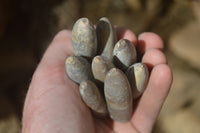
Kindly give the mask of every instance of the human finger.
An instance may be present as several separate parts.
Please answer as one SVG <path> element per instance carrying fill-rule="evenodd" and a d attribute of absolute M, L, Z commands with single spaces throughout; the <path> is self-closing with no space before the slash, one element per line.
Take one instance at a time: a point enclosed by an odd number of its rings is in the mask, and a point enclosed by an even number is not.
<path fill-rule="evenodd" d="M 147 49 L 143 56 L 142 61 L 142 62 L 146 64 L 150 70 L 155 66 L 159 64 L 167 64 L 167 59 L 165 55 L 161 50 L 153 48 L 149 48 L 151 49 Z"/>
<path fill-rule="evenodd" d="M 162 40 L 160 36 L 152 32 L 145 32 L 141 34 L 138 37 L 138 43 L 137 50 L 140 55 L 143 55 L 144 54 L 146 50 L 153 48 L 163 50 L 164 46 L 163 40 Z"/>
<path fill-rule="evenodd" d="M 64 62 L 67 57 L 73 54 L 73 50 L 71 36 L 71 31 L 69 30 L 63 30 L 59 32 L 58 32 L 56 36 L 55 36 L 53 40 L 45 52 L 45 53 L 42 59 L 41 63 L 44 64 L 55 64 L 60 62 Z"/>
<path fill-rule="evenodd" d="M 118 27 L 116 26 L 115 28 L 118 40 L 122 39 L 126 39 L 130 41 L 136 46 L 137 46 L 137 38 L 135 34 L 135 33 L 130 30 L 123 27 Z"/>

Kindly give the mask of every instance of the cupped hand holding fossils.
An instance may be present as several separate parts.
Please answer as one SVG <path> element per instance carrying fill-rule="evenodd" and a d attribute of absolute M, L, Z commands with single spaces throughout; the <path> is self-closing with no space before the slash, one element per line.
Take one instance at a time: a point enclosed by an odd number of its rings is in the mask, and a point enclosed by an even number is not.
<path fill-rule="evenodd" d="M 172 81 L 172 73 L 170 68 L 167 64 L 167 60 L 162 50 L 164 46 L 163 42 L 159 36 L 153 33 L 148 32 L 140 34 L 138 39 L 132 31 L 124 28 L 117 27 L 116 30 L 117 41 L 121 39 L 126 39 L 133 43 L 137 51 L 138 59 L 142 59 L 137 61 L 147 65 L 149 70 L 149 79 L 145 89 L 142 95 L 140 94 L 144 84 L 132 84 L 132 80 L 136 81 L 141 79 L 134 79 L 133 75 L 128 75 L 137 69 L 142 73 L 146 73 L 146 67 L 140 64 L 132 65 L 125 71 L 117 68 L 115 63 L 110 63 L 113 65 L 108 65 L 111 57 L 114 55 L 102 47 L 100 52 L 96 51 L 97 55 L 103 57 L 103 59 L 98 59 L 96 63 L 101 60 L 99 69 L 107 68 L 105 70 L 111 74 L 102 76 L 101 80 L 94 85 L 92 82 L 96 82 L 95 76 L 93 76 L 93 70 L 86 70 L 82 72 L 90 71 L 92 76 L 91 82 L 85 80 L 80 86 L 80 92 L 79 89 L 79 85 L 70 79 L 65 70 L 65 60 L 71 56 L 74 57 L 74 50 L 72 44 L 72 32 L 67 30 L 62 31 L 57 34 L 46 51 L 34 74 L 26 97 L 23 114 L 23 120 L 22 133 L 54 133 L 58 132 L 81 133 L 111 133 L 115 132 L 126 133 L 135 133 L 139 132 L 144 133 L 149 133 L 152 129 L 161 108 L 168 94 Z M 128 86 L 136 86 L 141 87 L 135 92 L 136 96 L 141 95 L 137 100 L 133 100 L 133 106 L 129 120 L 124 123 L 113 120 L 106 115 L 104 115 L 106 111 L 104 107 L 109 108 L 109 106 L 105 106 L 106 99 L 104 102 L 98 100 L 104 98 L 101 88 L 102 82 L 109 82 L 114 75 L 124 75 L 117 78 L 128 77 L 119 81 Z M 96 96 L 98 102 L 91 103 L 91 108 L 100 110 L 96 113 L 92 113 L 92 112 L 85 103 L 80 93 L 81 89 L 84 94 L 85 87 L 90 89 L 85 93 L 94 94 L 92 97 Z M 118 101 L 117 94 L 112 93 L 112 86 L 115 86 L 120 83 L 116 83 L 116 84 L 108 86 L 108 95 L 114 96 Z M 92 61 L 88 55 L 83 56 L 91 66 Z M 68 62 L 75 61 L 85 62 L 85 59 L 75 59 L 71 58 Z M 130 91 L 129 87 L 126 87 L 126 91 L 121 94 L 125 94 Z M 95 55 L 92 51 L 89 56 L 95 57 Z M 128 101 L 126 97 L 124 101 L 119 100 L 119 103 Z M 114 102 L 111 106 L 119 108 Z M 130 97 L 134 97 L 134 93 L 132 90 L 133 94 L 129 93 Z M 109 43 L 115 40 L 114 38 L 108 41 Z M 146 83 L 146 77 L 141 80 Z M 108 26 L 107 28 L 109 31 L 109 24 L 103 23 Z M 126 109 L 124 105 L 121 109 Z M 120 111 L 115 111 L 120 115 Z M 110 45 L 108 46 L 114 48 L 114 46 Z M 110 36 L 114 36 L 107 32 Z M 97 43 L 99 42 L 97 38 Z"/>

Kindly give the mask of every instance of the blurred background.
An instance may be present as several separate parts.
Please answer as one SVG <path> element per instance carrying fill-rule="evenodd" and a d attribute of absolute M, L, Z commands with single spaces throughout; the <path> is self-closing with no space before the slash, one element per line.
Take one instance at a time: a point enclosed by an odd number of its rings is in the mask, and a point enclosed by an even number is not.
<path fill-rule="evenodd" d="M 44 51 L 48 46 L 55 34 L 62 29 L 71 29 L 75 21 L 81 17 L 88 17 L 95 25 L 99 18 L 105 16 L 109 18 L 113 24 L 123 26 L 129 28 L 134 31 L 137 35 L 145 31 L 151 31 L 160 35 L 163 39 L 166 45 L 165 50 L 169 63 L 173 70 L 174 80 L 171 91 L 166 101 L 157 121 L 153 133 L 200 133 L 200 58 L 200 0 L 28 0 L 0 0 L 0 133 L 20 133 L 21 129 L 21 124 L 22 110 L 25 97 L 32 75 Z"/>

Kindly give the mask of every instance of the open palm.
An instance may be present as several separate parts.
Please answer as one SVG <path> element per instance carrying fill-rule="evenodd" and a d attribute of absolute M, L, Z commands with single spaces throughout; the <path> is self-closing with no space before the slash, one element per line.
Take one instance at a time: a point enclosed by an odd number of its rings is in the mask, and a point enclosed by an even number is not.
<path fill-rule="evenodd" d="M 167 64 L 167 59 L 161 50 L 162 50 L 164 46 L 162 41 L 159 36 L 153 33 L 144 33 L 140 35 L 138 40 L 132 31 L 122 28 L 116 28 L 118 39 L 125 38 L 133 42 L 142 56 L 141 60 L 148 65 L 151 72 L 149 82 L 145 91 L 141 98 L 135 103 L 134 111 L 131 120 L 126 123 L 122 123 L 113 121 L 109 118 L 100 118 L 93 116 L 89 108 L 85 105 L 80 96 L 78 86 L 77 84 L 70 80 L 65 71 L 65 60 L 68 56 L 73 55 L 73 51 L 71 39 L 71 31 L 65 30 L 58 33 L 45 53 L 32 78 L 26 98 L 24 107 L 23 118 L 23 125 L 22 132 L 25 133 L 139 133 L 137 132 L 146 133 L 150 133 L 165 99 L 168 94 L 172 81 L 172 74 L 171 70 Z"/>

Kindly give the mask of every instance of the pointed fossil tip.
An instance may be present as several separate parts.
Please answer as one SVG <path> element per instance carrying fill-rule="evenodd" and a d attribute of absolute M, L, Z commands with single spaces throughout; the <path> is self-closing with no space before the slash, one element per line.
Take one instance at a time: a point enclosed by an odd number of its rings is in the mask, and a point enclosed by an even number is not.
<path fill-rule="evenodd" d="M 117 71 L 117 68 L 113 68 L 112 71 L 115 72 Z"/>
<path fill-rule="evenodd" d="M 101 57 L 100 56 L 96 56 L 95 58 L 94 56 L 94 61 L 95 63 L 99 63 L 101 59 Z"/>
<path fill-rule="evenodd" d="M 125 46 L 127 44 L 127 40 L 126 39 L 122 39 L 120 40 L 121 46 Z"/>
<path fill-rule="evenodd" d="M 81 88 L 86 88 L 87 87 L 87 83 L 88 82 L 85 81 L 81 82 L 80 87 Z"/>
<path fill-rule="evenodd" d="M 66 61 L 67 64 L 74 64 L 75 62 L 74 58 L 72 57 L 74 56 L 71 56 L 67 58 Z"/>
<path fill-rule="evenodd" d="M 110 20 L 106 17 L 103 17 L 98 20 L 103 21 L 109 22 L 108 21 Z"/>
<path fill-rule="evenodd" d="M 112 68 L 108 73 L 110 76 L 111 73 L 115 73 L 119 71 L 120 70 L 116 68 Z"/>
<path fill-rule="evenodd" d="M 136 63 L 135 66 L 137 66 L 137 70 L 140 71 L 141 71 L 147 66 L 143 63 Z"/>
<path fill-rule="evenodd" d="M 79 20 L 86 25 L 89 25 L 89 19 L 87 18 L 80 18 Z"/>

